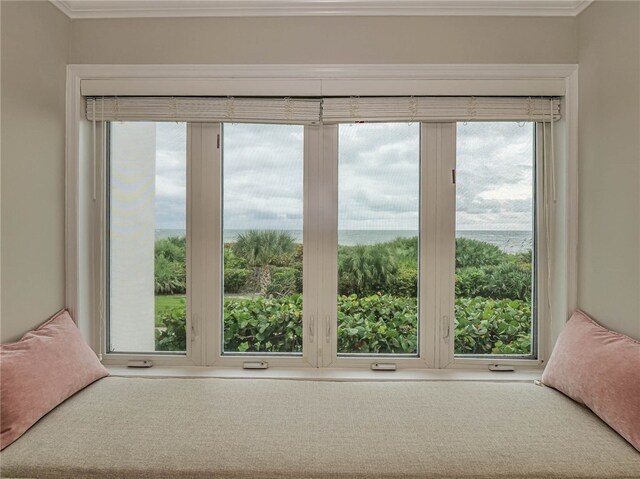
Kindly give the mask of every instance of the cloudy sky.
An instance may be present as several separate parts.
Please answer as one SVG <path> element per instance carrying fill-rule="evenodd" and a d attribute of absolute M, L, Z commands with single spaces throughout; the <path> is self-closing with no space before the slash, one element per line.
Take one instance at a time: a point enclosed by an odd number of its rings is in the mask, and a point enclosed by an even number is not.
<path fill-rule="evenodd" d="M 457 131 L 457 152 L 456 225 L 458 230 L 524 230 L 531 231 L 533 216 L 533 193 L 534 123 L 526 123 L 522 126 L 515 123 L 470 123 L 459 123 Z"/>
<path fill-rule="evenodd" d="M 418 230 L 419 124 L 371 124 L 341 125 L 339 133 L 339 229 Z M 281 229 L 302 229 L 303 126 L 228 124 L 224 127 L 224 226 L 228 229 L 266 228 Z M 532 211 L 533 124 L 521 126 L 514 123 L 459 123 L 458 128 L 457 155 L 457 230 L 531 230 Z M 184 124 L 157 123 L 156 227 L 160 229 L 184 229 L 186 214 L 186 128 Z"/>
<path fill-rule="evenodd" d="M 156 229 L 186 229 L 186 123 L 178 123 L 158 122 L 156 126 L 156 196 L 155 200 L 156 222 Z"/>

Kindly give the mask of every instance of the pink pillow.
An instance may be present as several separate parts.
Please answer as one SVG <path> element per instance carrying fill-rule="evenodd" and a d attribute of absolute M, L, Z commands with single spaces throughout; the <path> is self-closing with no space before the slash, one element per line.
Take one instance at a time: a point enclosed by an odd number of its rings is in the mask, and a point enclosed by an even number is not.
<path fill-rule="evenodd" d="M 1 411 L 0 424 L 0 450 L 6 447 L 18 438 L 42 417 L 70 396 L 109 373 L 101 364 L 95 354 L 83 339 L 67 310 L 63 310 L 35 330 L 27 333 L 17 342 L 0 345 L 0 407 Z"/>
<path fill-rule="evenodd" d="M 585 405 L 636 448 L 640 452 L 640 342 L 621 334 L 609 330 L 598 324 L 581 311 L 576 311 L 565 326 L 559 337 L 542 377 L 542 383 L 556 389 L 573 399 Z"/>

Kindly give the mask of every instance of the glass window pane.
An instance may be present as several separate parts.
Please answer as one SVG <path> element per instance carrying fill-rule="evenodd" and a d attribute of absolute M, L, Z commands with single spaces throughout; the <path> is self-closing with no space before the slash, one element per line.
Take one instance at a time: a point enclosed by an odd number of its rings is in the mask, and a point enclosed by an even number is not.
<path fill-rule="evenodd" d="M 456 204 L 456 247 L 455 354 L 498 354 L 530 356 L 533 350 L 532 322 L 534 227 L 534 150 L 534 123 L 519 124 L 511 122 L 491 123 L 470 123 L 457 125 Z"/>
<path fill-rule="evenodd" d="M 300 354 L 302 350 L 302 288 L 303 246 L 302 241 L 303 217 L 304 127 L 298 125 L 224 124 L 223 129 L 223 230 L 224 252 L 224 335 L 223 351 L 227 353 L 289 353 Z"/>
<path fill-rule="evenodd" d="M 338 354 L 418 354 L 418 265 L 420 182 L 420 128 L 418 123 L 386 123 L 382 124 L 345 124 L 339 126 L 338 201 Z"/>
<path fill-rule="evenodd" d="M 186 351 L 186 123 L 115 122 L 110 124 L 109 195 L 109 351 L 120 352 Z"/>

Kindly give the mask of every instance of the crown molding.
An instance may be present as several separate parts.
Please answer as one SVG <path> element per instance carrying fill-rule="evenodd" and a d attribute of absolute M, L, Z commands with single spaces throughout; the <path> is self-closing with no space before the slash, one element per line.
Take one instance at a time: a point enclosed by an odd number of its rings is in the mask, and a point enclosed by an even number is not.
<path fill-rule="evenodd" d="M 496 80 L 518 78 L 566 78 L 575 72 L 578 68 L 576 64 L 241 64 L 144 64 L 140 65 L 118 64 L 71 64 L 66 67 L 83 78 L 176 78 L 206 79 L 215 78 L 306 79 L 441 79 L 445 80 L 458 79 L 491 79 Z"/>
<path fill-rule="evenodd" d="M 71 19 L 110 18 L 228 17 L 309 16 L 576 16 L 591 4 L 593 0 L 125 0 L 49 0 Z"/>

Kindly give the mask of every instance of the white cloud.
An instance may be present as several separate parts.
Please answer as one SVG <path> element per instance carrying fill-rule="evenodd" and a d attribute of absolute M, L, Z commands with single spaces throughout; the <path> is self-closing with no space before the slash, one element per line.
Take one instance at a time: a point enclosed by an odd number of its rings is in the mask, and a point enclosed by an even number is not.
<path fill-rule="evenodd" d="M 226 229 L 266 228 L 302 230 L 303 201 L 304 141 L 304 127 L 295 125 L 265 125 L 225 124 L 223 137 L 224 225 Z"/>
<path fill-rule="evenodd" d="M 339 229 L 365 229 L 416 230 L 418 225 L 419 171 L 419 124 L 359 124 L 340 126 L 339 151 Z M 226 124 L 224 128 L 224 212 L 225 228 L 235 229 L 258 228 L 301 229 L 303 208 L 303 126 Z M 457 158 L 457 228 L 461 230 L 530 230 L 532 218 L 533 130 L 532 123 L 521 127 L 513 123 L 471 123 L 458 125 Z M 186 124 L 159 123 L 157 127 L 156 224 L 158 228 L 184 228 L 186 215 Z"/>
<path fill-rule="evenodd" d="M 161 229 L 186 229 L 186 123 L 156 123 L 156 176 L 155 180 L 156 196 L 155 200 L 156 228 Z"/>
<path fill-rule="evenodd" d="M 457 215 L 456 220 L 457 228 L 461 230 L 531 230 L 533 211 L 533 124 L 529 123 L 521 126 L 515 123 L 470 123 L 457 125 L 457 184 L 456 195 Z"/>

